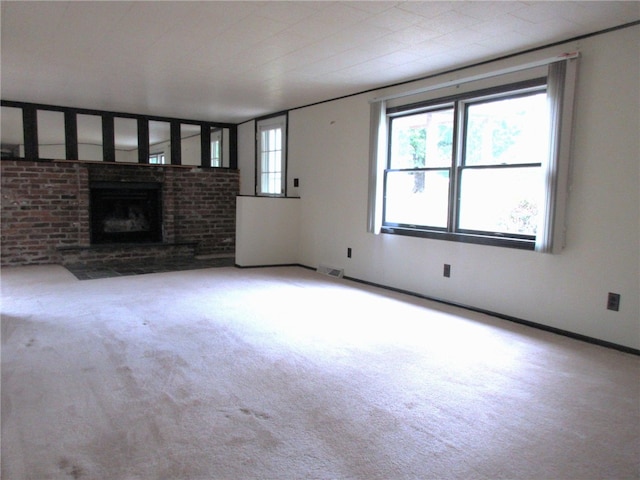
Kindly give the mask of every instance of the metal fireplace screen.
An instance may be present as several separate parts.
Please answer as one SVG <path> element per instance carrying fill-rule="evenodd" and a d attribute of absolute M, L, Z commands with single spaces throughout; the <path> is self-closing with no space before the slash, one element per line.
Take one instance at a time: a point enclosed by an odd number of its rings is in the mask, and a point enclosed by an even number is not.
<path fill-rule="evenodd" d="M 106 243 L 145 243 L 162 241 L 162 224 L 161 185 L 157 183 L 105 182 L 97 182 L 90 185 L 90 192 L 91 242 L 95 244 Z"/>

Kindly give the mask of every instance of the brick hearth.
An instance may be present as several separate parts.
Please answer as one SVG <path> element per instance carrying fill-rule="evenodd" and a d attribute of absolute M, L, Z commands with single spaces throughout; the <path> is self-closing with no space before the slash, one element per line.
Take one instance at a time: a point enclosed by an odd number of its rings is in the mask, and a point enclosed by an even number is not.
<path fill-rule="evenodd" d="M 117 259 L 140 260 L 162 256 L 233 254 L 235 247 L 235 208 L 239 187 L 239 175 L 237 170 L 221 169 L 204 169 L 191 167 L 56 161 L 3 160 L 0 164 L 2 177 L 1 228 L 1 265 L 10 265 L 87 263 Z M 163 240 L 161 244 L 90 245 L 89 183 L 98 181 L 119 182 L 153 182 L 162 184 Z"/>

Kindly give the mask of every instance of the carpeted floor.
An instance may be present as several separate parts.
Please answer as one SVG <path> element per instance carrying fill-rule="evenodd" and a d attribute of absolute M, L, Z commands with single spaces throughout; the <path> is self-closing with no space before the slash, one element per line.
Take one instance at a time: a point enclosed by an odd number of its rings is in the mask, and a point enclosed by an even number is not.
<path fill-rule="evenodd" d="M 5 480 L 308 479 L 637 479 L 640 475 L 640 357 L 570 339 L 483 315 L 319 274 L 299 267 L 248 269 L 224 267 L 80 281 L 61 266 L 7 268 L 2 270 L 2 475 Z"/>

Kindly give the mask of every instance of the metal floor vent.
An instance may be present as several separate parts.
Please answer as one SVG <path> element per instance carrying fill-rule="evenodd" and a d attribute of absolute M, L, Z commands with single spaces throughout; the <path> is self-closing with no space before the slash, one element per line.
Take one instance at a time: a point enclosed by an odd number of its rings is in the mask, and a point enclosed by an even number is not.
<path fill-rule="evenodd" d="M 342 278 L 344 273 L 344 269 L 339 269 L 324 265 L 323 266 L 322 264 L 318 266 L 317 271 L 318 272 L 322 274 L 338 278 Z"/>

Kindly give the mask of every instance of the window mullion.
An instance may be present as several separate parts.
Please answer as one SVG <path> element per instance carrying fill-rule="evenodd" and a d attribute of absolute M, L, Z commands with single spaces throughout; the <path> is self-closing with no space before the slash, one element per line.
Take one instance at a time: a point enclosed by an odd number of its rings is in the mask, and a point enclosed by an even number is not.
<path fill-rule="evenodd" d="M 450 185 L 448 231 L 453 233 L 457 231 L 458 225 L 460 191 L 460 168 L 463 164 L 464 144 L 465 118 L 465 109 L 462 101 L 456 101 L 454 107 L 454 124 L 452 162 L 450 177 Z"/>

